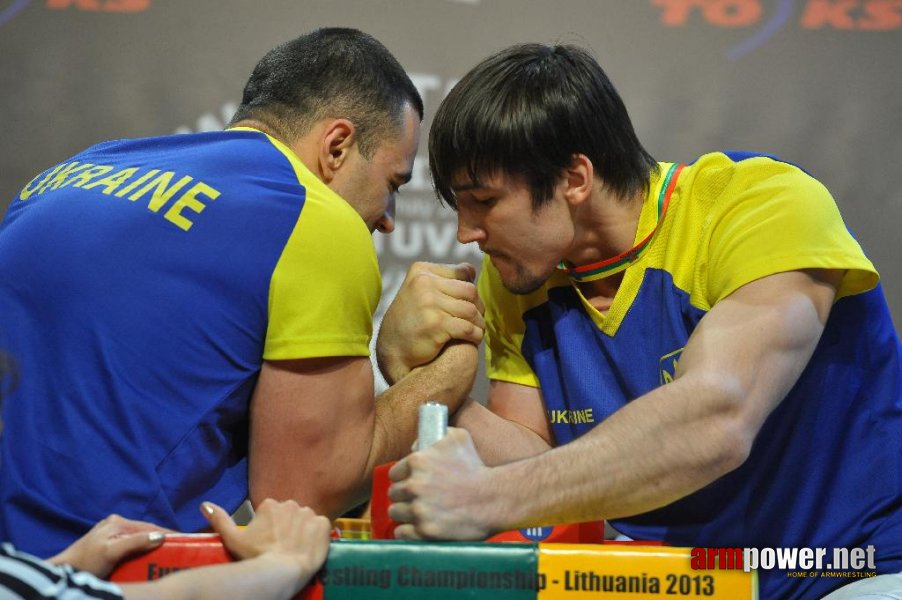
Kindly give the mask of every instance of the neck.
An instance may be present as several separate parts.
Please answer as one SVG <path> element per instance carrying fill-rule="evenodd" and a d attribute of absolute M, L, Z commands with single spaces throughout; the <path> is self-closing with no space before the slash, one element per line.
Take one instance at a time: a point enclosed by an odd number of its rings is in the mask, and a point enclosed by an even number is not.
<path fill-rule="evenodd" d="M 315 168 L 317 165 L 315 147 L 311 142 L 314 135 L 319 132 L 309 133 L 299 138 L 290 139 L 276 128 L 269 124 L 263 121 L 255 119 L 245 119 L 235 123 L 230 127 L 244 127 L 256 129 L 276 139 L 288 147 L 309 170 L 322 180 L 323 178 L 319 170 Z"/>
<path fill-rule="evenodd" d="M 610 307 L 623 279 L 624 273 L 620 272 L 608 277 L 593 281 L 575 284 L 585 298 L 594 308 L 600 312 L 606 312 Z"/>
<path fill-rule="evenodd" d="M 275 128 L 260 120 L 254 119 L 243 119 L 233 124 L 228 128 L 243 127 L 252 128 L 260 131 L 278 140 L 287 145 L 288 143 L 284 136 L 278 133 Z"/>
<path fill-rule="evenodd" d="M 569 264 L 579 266 L 605 260 L 627 251 L 633 247 L 644 199 L 644 192 L 635 194 L 625 200 L 611 193 L 603 187 L 590 201 L 575 208 L 574 221 L 577 225 L 574 244 L 563 259 Z"/>
<path fill-rule="evenodd" d="M 638 228 L 645 204 L 645 192 L 634 194 L 630 201 L 617 208 L 611 202 L 610 197 L 596 205 L 598 215 L 603 215 L 604 219 L 598 219 L 598 223 L 607 223 L 611 234 L 606 239 L 598 236 L 605 231 L 599 227 L 591 228 L 591 220 L 582 235 L 582 240 L 589 239 L 594 235 L 598 241 L 577 259 L 584 261 L 599 254 L 598 249 L 604 249 L 615 254 L 593 262 L 574 263 L 570 257 L 571 264 L 561 266 L 587 296 L 598 294 L 612 299 L 623 279 L 622 273 L 648 249 L 669 204 L 670 197 L 683 166 L 675 163 L 670 166 L 662 182 L 655 208 L 655 222 L 648 232 L 643 231 L 640 240 Z M 625 237 L 627 232 L 633 232 L 629 237 Z M 582 222 L 575 218 L 576 223 Z"/>

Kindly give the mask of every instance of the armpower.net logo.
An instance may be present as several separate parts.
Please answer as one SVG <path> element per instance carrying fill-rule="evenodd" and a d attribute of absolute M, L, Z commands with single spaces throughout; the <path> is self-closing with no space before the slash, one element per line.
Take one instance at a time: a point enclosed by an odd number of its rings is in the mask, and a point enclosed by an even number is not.
<path fill-rule="evenodd" d="M 752 570 L 777 570 L 786 571 L 788 577 L 814 578 L 819 577 L 865 578 L 876 576 L 875 548 L 872 544 L 864 548 L 762 548 L 730 548 L 696 547 L 691 550 L 691 561 L 690 565 L 693 570 L 709 570 L 718 569 L 751 571 Z"/>

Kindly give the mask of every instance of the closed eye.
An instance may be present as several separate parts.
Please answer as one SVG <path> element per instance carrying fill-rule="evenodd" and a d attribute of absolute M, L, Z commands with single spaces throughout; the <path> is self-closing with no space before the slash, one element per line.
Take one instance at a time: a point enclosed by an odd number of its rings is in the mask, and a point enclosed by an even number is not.
<path fill-rule="evenodd" d="M 412 174 L 411 172 L 406 172 L 397 175 L 389 181 L 390 189 L 392 193 L 397 193 L 403 185 L 407 184 L 411 180 Z"/>

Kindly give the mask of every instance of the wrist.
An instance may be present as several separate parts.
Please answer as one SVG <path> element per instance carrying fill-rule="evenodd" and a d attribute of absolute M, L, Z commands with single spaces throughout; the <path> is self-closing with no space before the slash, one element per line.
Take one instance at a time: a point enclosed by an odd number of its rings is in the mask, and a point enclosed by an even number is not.
<path fill-rule="evenodd" d="M 376 359 L 377 365 L 384 378 L 389 385 L 393 385 L 399 381 L 409 373 L 411 369 L 405 365 L 403 360 L 389 352 L 381 349 L 377 346 L 376 353 Z"/>
<path fill-rule="evenodd" d="M 509 506 L 507 501 L 508 495 L 500 491 L 502 487 L 499 483 L 499 469 L 495 467 L 484 467 L 475 478 L 475 489 L 479 490 L 480 497 L 474 504 L 479 507 L 477 517 L 488 536 L 512 529 L 511 509 L 517 507 L 516 502 L 514 507 Z"/>
<path fill-rule="evenodd" d="M 480 478 L 479 486 L 484 493 L 482 500 L 483 525 L 490 531 L 492 535 L 517 529 L 531 525 L 530 517 L 532 496 L 522 489 L 524 479 L 515 474 L 511 477 L 512 466 L 517 463 L 510 463 L 492 467 L 486 467 Z M 521 488 L 520 492 L 513 497 L 510 493 L 510 489 Z"/>
<path fill-rule="evenodd" d="M 283 552 L 267 551 L 251 559 L 262 568 L 266 568 L 272 573 L 281 573 L 287 578 L 298 581 L 298 590 L 313 575 L 312 570 L 307 563 L 306 554 L 288 554 Z"/>
<path fill-rule="evenodd" d="M 71 564 L 72 560 L 70 558 L 68 554 L 69 550 L 67 549 L 54 556 L 47 559 L 47 563 L 48 562 L 55 565 Z"/>

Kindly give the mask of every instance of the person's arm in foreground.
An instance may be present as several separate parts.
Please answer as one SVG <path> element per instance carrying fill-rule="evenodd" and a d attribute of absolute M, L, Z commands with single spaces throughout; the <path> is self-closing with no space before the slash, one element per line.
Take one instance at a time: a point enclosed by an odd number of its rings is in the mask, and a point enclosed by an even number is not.
<path fill-rule="evenodd" d="M 113 513 L 97 523 L 84 535 L 58 554 L 48 559 L 51 564 L 60 565 L 67 564 L 78 570 L 86 571 L 104 579 L 124 557 L 148 551 L 158 546 L 163 542 L 165 533 L 172 531 L 147 522 L 127 519 Z"/>
<path fill-rule="evenodd" d="M 533 525 L 615 518 L 647 512 L 686 496 L 743 464 L 761 425 L 799 377 L 814 351 L 829 313 L 841 272 L 812 271 L 779 273 L 747 284 L 716 304 L 701 321 L 684 349 L 675 380 L 634 400 L 579 439 L 531 458 L 492 468 L 483 465 L 466 431 L 453 429 L 445 440 L 400 461 L 389 474 L 395 482 L 390 489 L 392 519 L 404 523 L 395 530 L 398 537 L 476 539 L 504 530 Z"/>
<path fill-rule="evenodd" d="M 327 556 L 330 540 L 330 521 L 307 508 L 303 508 L 293 501 L 281 502 L 266 500 L 259 505 L 255 516 L 246 528 L 239 528 L 222 508 L 204 502 L 204 513 L 230 553 L 241 561 L 180 571 L 153 582 L 121 585 L 124 596 L 129 600 L 169 598 L 173 600 L 212 599 L 222 600 L 255 598 L 263 600 L 289 599 L 299 592 L 319 570 Z"/>
<path fill-rule="evenodd" d="M 164 542 L 164 530 L 151 524 L 111 515 L 58 555 L 46 561 L 5 547 L 0 555 L 0 596 L 23 597 L 105 598 L 118 596 L 119 591 L 130 600 L 166 598 L 173 600 L 213 599 L 218 600 L 257 598 L 264 600 L 289 599 L 302 589 L 325 561 L 330 541 L 330 522 L 292 501 L 282 503 L 268 500 L 262 502 L 255 517 L 246 528 L 239 528 L 222 508 L 205 501 L 202 511 L 229 551 L 239 562 L 199 567 L 182 571 L 151 582 L 114 584 L 98 579 L 108 576 L 117 564 L 131 556 L 152 550 Z"/>

